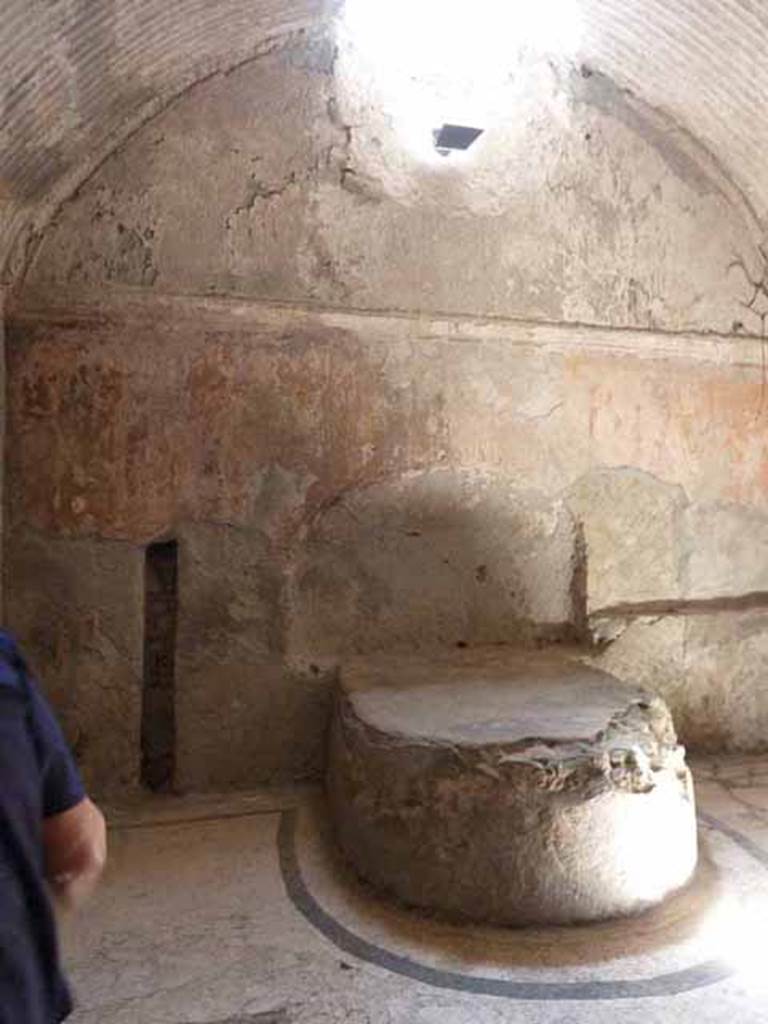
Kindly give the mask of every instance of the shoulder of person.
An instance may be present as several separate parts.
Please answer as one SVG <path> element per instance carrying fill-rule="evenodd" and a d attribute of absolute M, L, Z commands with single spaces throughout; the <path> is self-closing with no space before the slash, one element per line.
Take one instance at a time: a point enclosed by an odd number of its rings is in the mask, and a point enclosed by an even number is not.
<path fill-rule="evenodd" d="M 25 667 L 23 658 L 16 640 L 12 633 L 0 627 L 0 686 L 21 690 L 23 686 L 21 674 Z"/>

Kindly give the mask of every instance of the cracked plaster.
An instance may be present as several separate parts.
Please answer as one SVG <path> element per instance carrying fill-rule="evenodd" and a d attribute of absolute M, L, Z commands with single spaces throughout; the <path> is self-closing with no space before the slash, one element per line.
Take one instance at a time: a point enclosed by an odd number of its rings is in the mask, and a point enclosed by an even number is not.
<path fill-rule="evenodd" d="M 65 288 L 69 296 L 113 285 L 147 285 L 161 289 L 328 303 L 356 308 L 465 312 L 657 329 L 729 331 L 742 314 L 746 282 L 728 271 L 736 258 L 752 276 L 760 265 L 751 214 L 702 150 L 688 151 L 660 115 L 644 108 L 615 87 L 585 90 L 581 79 L 546 61 L 520 58 L 512 101 L 483 137 L 481 154 L 470 164 L 423 165 L 408 155 L 365 80 L 355 49 L 342 45 L 335 56 L 329 29 L 287 36 L 258 58 L 190 89 L 111 157 L 58 213 L 27 272 L 26 285 L 34 294 Z M 215 165 L 216 189 L 210 189 L 211 166 Z"/>
<path fill-rule="evenodd" d="M 79 3 L 60 3 L 53 9 L 41 0 L 9 0 L 4 20 L 4 34 L 9 43 L 6 95 L 2 97 L 4 143 L 1 175 L 8 241 L 31 220 L 39 230 L 51 208 L 76 187 L 110 148 L 192 82 L 218 69 L 230 68 L 291 27 L 321 23 L 335 6 L 304 0 L 261 0 L 256 7 L 245 0 L 224 0 L 212 7 L 186 0 L 170 8 L 160 0 L 111 0 L 85 21 Z M 677 125 L 677 134 L 693 136 L 719 159 L 760 217 L 766 209 L 761 110 L 765 77 L 760 58 L 767 28 L 764 13 L 729 0 L 714 5 L 628 0 L 582 0 L 584 36 L 580 55 L 595 73 L 593 86 L 610 77 L 623 95 L 641 97 Z M 686 76 L 676 74 L 685 65 Z"/>

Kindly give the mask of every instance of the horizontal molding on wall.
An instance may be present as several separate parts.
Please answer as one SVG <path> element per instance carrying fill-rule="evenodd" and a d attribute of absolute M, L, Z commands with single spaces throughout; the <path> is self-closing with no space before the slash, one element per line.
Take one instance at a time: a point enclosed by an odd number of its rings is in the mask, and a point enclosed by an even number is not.
<path fill-rule="evenodd" d="M 75 327 L 78 323 L 161 324 L 164 332 L 187 330 L 191 322 L 204 327 L 256 333 L 279 332 L 289 341 L 291 332 L 317 327 L 364 334 L 366 341 L 385 344 L 394 341 L 488 344 L 498 344 L 568 356 L 580 352 L 620 358 L 667 360 L 755 370 L 766 374 L 768 363 L 768 339 L 747 335 L 661 331 L 571 323 L 552 323 L 462 314 L 422 314 L 399 310 L 372 311 L 221 296 L 152 292 L 143 289 L 119 288 L 80 295 L 70 303 L 51 300 L 50 296 L 26 293 L 23 299 L 7 302 L 7 324 L 41 323 Z"/>
<path fill-rule="evenodd" d="M 611 618 L 630 619 L 650 617 L 685 616 L 706 615 L 714 613 L 729 612 L 768 611 L 768 592 L 757 591 L 739 595 L 684 599 L 659 599 L 640 602 L 627 602 L 590 611 L 588 617 L 590 622 Z"/>

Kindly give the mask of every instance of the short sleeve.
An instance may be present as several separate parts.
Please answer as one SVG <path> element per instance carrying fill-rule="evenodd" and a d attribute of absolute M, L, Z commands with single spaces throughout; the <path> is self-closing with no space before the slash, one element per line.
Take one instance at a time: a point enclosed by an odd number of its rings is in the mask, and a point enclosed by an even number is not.
<path fill-rule="evenodd" d="M 79 772 L 62 731 L 52 711 L 35 680 L 30 676 L 26 664 L 14 638 L 6 630 L 0 630 L 0 676 L 7 675 L 6 684 L 22 689 L 27 703 L 29 728 L 35 745 L 41 773 L 43 816 L 48 817 L 69 810 L 81 801 L 86 794 Z"/>
<path fill-rule="evenodd" d="M 79 803 L 85 797 L 85 790 L 77 767 L 57 720 L 34 680 L 29 679 L 30 701 L 30 722 L 41 761 L 43 790 L 43 815 L 47 817 L 64 812 Z"/>

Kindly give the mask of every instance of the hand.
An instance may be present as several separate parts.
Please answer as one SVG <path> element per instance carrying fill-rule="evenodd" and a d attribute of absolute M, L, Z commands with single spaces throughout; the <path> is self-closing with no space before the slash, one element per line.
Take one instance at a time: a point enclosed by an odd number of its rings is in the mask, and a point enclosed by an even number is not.
<path fill-rule="evenodd" d="M 86 797 L 73 808 L 44 820 L 43 827 L 43 836 L 46 860 L 46 874 L 57 903 L 66 909 L 74 909 L 82 904 L 95 887 L 105 867 L 107 850 L 106 837 L 106 827 L 103 815 L 92 801 Z"/>

